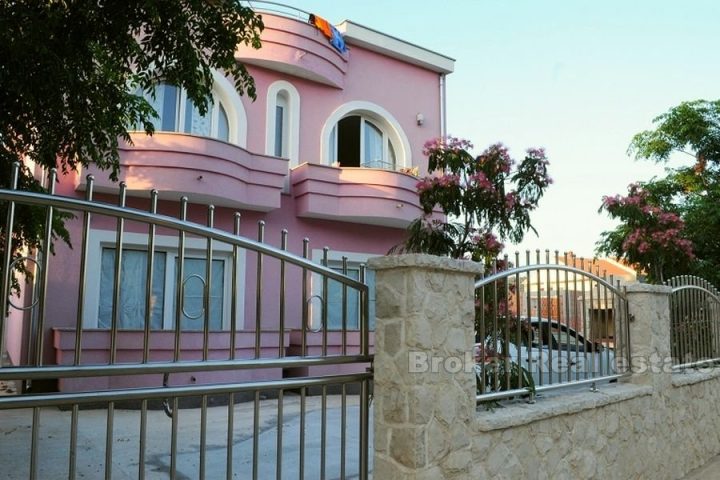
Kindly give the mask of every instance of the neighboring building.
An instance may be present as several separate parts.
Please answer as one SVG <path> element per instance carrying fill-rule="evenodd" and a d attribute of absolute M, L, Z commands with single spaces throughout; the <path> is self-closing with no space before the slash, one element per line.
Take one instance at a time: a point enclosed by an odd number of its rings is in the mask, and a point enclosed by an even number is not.
<path fill-rule="evenodd" d="M 521 277 L 519 295 L 512 294 L 508 302 L 510 311 L 516 315 L 519 307 L 521 316 L 538 317 L 559 321 L 597 341 L 604 339 L 611 343 L 615 336 L 614 306 L 612 302 L 613 296 L 608 289 L 587 277 L 570 272 L 546 270 L 541 274 L 531 272 Z M 605 279 L 613 285 L 623 285 L 636 282 L 636 273 L 631 267 L 610 258 L 579 259 L 570 252 L 567 256 L 558 257 L 558 264 L 578 268 Z"/>
<path fill-rule="evenodd" d="M 304 236 L 310 239 L 310 257 L 318 262 L 325 246 L 330 247 L 330 266 L 339 268 L 341 256 L 348 256 L 350 275 L 357 275 L 359 264 L 371 256 L 382 255 L 404 238 L 404 228 L 421 213 L 412 173 L 425 173 L 428 161 L 421 152 L 425 141 L 445 133 L 445 76 L 453 71 L 453 59 L 346 20 L 335 28 L 342 33 L 348 51 L 338 50 L 307 18 L 263 13 L 262 49 L 239 48 L 235 57 L 246 65 L 257 86 L 257 101 L 238 95 L 227 77 L 216 74 L 213 107 L 202 117 L 180 88 L 161 84 L 153 103 L 160 115 L 153 137 L 140 133 L 132 134 L 133 145 L 121 145 L 119 179 L 127 183 L 128 205 L 148 211 L 150 189 L 159 190 L 159 213 L 178 217 L 181 196 L 189 197 L 188 220 L 205 224 L 208 204 L 215 205 L 214 227 L 232 232 L 235 212 L 242 212 L 241 235 L 257 239 L 258 221 L 265 221 L 265 242 L 279 247 L 282 229 L 289 230 L 289 251 L 301 255 Z M 84 362 L 107 362 L 114 268 L 116 221 L 97 217 L 91 223 L 87 276 L 83 300 Z M 43 356 L 45 364 L 72 362 L 78 301 L 80 252 L 57 243 L 49 278 L 46 310 L 53 313 L 47 319 Z M 254 271 L 243 269 L 253 261 L 246 257 L 237 270 L 244 283 L 231 292 L 229 252 L 218 247 L 212 261 L 214 316 L 209 320 L 214 335 L 228 332 L 230 324 L 228 302 L 232 295 L 242 296 L 236 322 L 242 331 L 254 333 L 256 308 L 254 296 Z M 177 235 L 157 230 L 153 300 L 163 307 L 153 311 L 152 330 L 168 335 L 154 335 L 150 358 L 166 358 L 172 345 Z M 118 327 L 123 330 L 142 329 L 144 292 L 130 293 L 145 270 L 147 258 L 147 227 L 127 222 L 123 242 L 123 304 Z M 62 177 L 57 194 L 83 198 L 89 172 L 95 175 L 95 198 L 116 204 L 118 185 L 109 180 L 107 173 L 92 168 Z M 189 276 L 201 279 L 186 285 L 186 294 L 200 288 L 205 274 L 204 241 L 188 240 L 186 267 Z M 133 362 L 141 356 L 142 343 L 128 334 L 119 339 L 118 358 Z M 263 330 L 278 330 L 277 302 L 263 303 Z M 82 233 L 82 217 L 67 224 L 77 245 Z M 9 328 L 8 345 L 26 345 L 20 330 Z M 60 387 L 70 389 L 96 385 L 98 380 L 69 381 Z M 289 312 L 286 329 L 300 329 L 300 315 Z M 188 358 L 198 358 L 197 345 L 189 340 L 183 349 Z M 11 363 L 21 364 L 22 348 L 11 348 Z M 219 347 L 212 358 L 227 358 L 227 348 Z M 192 317 L 182 319 L 192 332 Z M 288 335 L 288 353 L 292 354 L 292 335 Z"/>

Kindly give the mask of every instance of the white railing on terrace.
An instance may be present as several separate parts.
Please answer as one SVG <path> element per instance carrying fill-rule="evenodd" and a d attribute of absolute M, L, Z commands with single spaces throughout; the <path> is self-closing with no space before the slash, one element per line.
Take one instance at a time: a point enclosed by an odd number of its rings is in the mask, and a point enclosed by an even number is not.
<path fill-rule="evenodd" d="M 248 0 L 241 2 L 249 7 L 258 12 L 265 12 L 299 20 L 307 22 L 311 13 L 298 8 L 278 2 L 266 1 L 255 1 Z"/>

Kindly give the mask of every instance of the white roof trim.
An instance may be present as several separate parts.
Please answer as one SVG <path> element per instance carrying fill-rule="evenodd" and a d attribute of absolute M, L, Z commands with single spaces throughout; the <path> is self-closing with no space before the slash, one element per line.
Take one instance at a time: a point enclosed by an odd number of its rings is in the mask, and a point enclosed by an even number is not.
<path fill-rule="evenodd" d="M 358 46 L 432 70 L 436 72 L 445 74 L 454 72 L 454 59 L 402 40 L 361 25 L 346 20 L 335 27 L 343 34 L 346 43 Z"/>

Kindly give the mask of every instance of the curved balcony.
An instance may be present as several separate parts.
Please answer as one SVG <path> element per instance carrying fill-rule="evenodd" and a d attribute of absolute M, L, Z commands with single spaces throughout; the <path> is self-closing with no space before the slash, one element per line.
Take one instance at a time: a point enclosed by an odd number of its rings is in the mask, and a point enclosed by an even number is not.
<path fill-rule="evenodd" d="M 143 133 L 132 135 L 133 145 L 122 142 L 119 149 L 120 157 L 119 180 L 126 182 L 128 196 L 146 196 L 149 189 L 158 189 L 161 199 L 176 199 L 184 195 L 189 197 L 192 202 L 259 211 L 269 211 L 280 207 L 281 195 L 288 169 L 288 160 L 280 158 L 255 154 L 235 145 L 215 139 L 184 134 L 163 132 L 148 136 Z M 118 191 L 118 184 L 108 179 L 108 173 L 90 166 L 80 177 L 77 189 L 84 190 L 86 173 L 95 174 L 95 188 L 97 192 L 112 193 Z"/>
<path fill-rule="evenodd" d="M 301 217 L 323 219 L 400 228 L 405 228 L 415 219 L 422 215 L 416 190 L 417 178 L 411 175 L 390 170 L 363 168 L 338 168 L 317 164 L 304 163 L 291 170 L 291 182 L 296 203 L 296 214 Z"/>
<path fill-rule="evenodd" d="M 238 60 L 244 63 L 259 66 L 335 87 L 340 88 L 344 87 L 344 76 L 347 70 L 348 57 L 334 49 L 323 35 L 314 26 L 302 21 L 277 15 L 261 13 L 265 27 L 261 35 L 262 48 L 257 50 L 244 45 L 239 46 L 235 55 Z"/>

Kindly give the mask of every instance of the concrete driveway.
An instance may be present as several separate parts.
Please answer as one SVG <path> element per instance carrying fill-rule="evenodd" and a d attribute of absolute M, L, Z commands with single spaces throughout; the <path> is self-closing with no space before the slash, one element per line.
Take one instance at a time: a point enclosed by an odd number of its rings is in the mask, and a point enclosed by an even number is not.
<path fill-rule="evenodd" d="M 46 407 L 40 411 L 38 479 L 59 479 L 67 477 L 69 452 L 71 412 Z M 0 479 L 27 479 L 29 474 L 32 410 L 0 410 Z M 103 478 L 107 410 L 80 410 L 78 428 L 77 477 L 89 479 Z M 140 411 L 115 409 L 112 472 L 112 479 L 133 479 L 138 478 Z M 145 474 L 147 479 L 169 479 L 170 465 L 171 420 L 161 411 L 148 411 L 147 445 Z M 200 408 L 179 410 L 177 472 L 177 479 L 199 479 Z M 226 474 L 228 406 L 208 407 L 206 466 L 206 479 L 225 479 Z M 233 433 L 233 478 L 251 478 L 252 471 L 253 421 L 253 402 L 234 405 L 235 425 Z M 300 396 L 286 394 L 283 404 L 282 478 L 299 479 Z M 277 400 L 262 400 L 259 435 L 259 479 L 276 479 Z M 307 397 L 305 437 L 305 479 L 320 479 L 321 439 L 321 397 Z M 341 438 L 341 396 L 330 395 L 328 399 L 327 422 L 326 479 L 340 478 Z M 359 433 L 359 412 L 358 397 L 347 395 L 346 478 L 356 478 L 358 473 Z"/>

